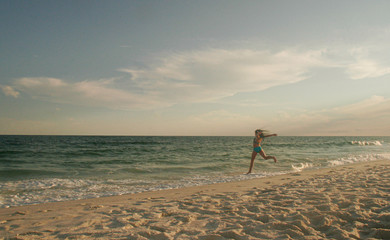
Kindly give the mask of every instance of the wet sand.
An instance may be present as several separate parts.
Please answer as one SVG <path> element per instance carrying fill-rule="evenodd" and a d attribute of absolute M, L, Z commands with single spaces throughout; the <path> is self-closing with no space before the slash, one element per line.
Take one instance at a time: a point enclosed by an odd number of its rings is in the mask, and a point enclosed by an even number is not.
<path fill-rule="evenodd" d="M 314 170 L 260 179 L 195 187 L 92 199 L 15 207 L 0 209 L 0 239 L 180 239 L 390 239 L 390 161 L 376 161 L 340 166 L 335 168 Z"/>

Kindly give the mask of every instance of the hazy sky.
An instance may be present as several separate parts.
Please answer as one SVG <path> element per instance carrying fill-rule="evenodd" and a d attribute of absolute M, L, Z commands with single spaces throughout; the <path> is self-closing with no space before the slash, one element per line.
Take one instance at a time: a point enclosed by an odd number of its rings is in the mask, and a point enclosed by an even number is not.
<path fill-rule="evenodd" d="M 390 135 L 390 1 L 329 0 L 325 1 L 300 0 L 272 1 L 199 0 L 166 1 L 162 0 L 150 1 L 39 1 L 0 0 L 0 134 L 187 135 L 252 135 L 255 128 L 266 128 L 281 135 Z"/>

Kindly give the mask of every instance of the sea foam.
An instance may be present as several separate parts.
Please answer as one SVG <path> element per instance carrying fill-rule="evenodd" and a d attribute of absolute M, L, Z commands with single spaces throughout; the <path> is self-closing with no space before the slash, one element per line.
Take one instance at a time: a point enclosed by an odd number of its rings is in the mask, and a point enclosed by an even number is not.
<path fill-rule="evenodd" d="M 314 167 L 313 166 L 313 164 L 311 163 L 301 163 L 297 165 L 292 164 L 291 166 L 295 172 L 300 172 L 304 170 L 305 169 Z"/>
<path fill-rule="evenodd" d="M 382 145 L 381 141 L 375 140 L 377 141 L 351 141 L 352 146 L 353 145 L 368 146 L 373 145 L 378 146 L 382 146 Z"/>

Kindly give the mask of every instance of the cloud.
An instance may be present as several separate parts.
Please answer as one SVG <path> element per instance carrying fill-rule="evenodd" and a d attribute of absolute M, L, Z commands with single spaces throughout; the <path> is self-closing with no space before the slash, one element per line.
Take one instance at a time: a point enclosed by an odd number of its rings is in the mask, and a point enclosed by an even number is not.
<path fill-rule="evenodd" d="M 141 69 L 127 68 L 117 70 L 127 74 L 121 78 L 89 80 L 71 83 L 61 79 L 44 77 L 32 78 L 20 78 L 15 81 L 13 88 L 26 93 L 34 97 L 50 101 L 128 109 L 143 109 L 165 107 L 180 103 L 206 102 L 223 98 L 241 92 L 260 91 L 272 87 L 301 81 L 305 79 L 311 67 L 324 65 L 321 59 L 322 51 L 309 51 L 301 52 L 293 50 L 287 50 L 278 52 L 245 50 L 233 50 L 211 49 L 210 50 L 183 52 L 172 54 L 153 62 Z"/>
<path fill-rule="evenodd" d="M 240 93 L 261 91 L 273 87 L 300 82 L 311 77 L 311 71 L 315 68 L 334 68 L 343 69 L 350 79 L 366 79 L 383 76 L 390 73 L 390 69 L 373 55 L 380 50 L 378 49 L 359 47 L 347 48 L 343 46 L 330 49 L 322 48 L 311 50 L 292 48 L 274 52 L 265 50 L 235 49 L 231 50 L 221 49 L 212 49 L 173 53 L 153 62 L 142 68 L 122 68 L 117 71 L 129 73 L 133 89 L 142 89 L 145 94 L 153 93 L 156 98 L 169 105 L 181 102 L 206 102 L 220 99 Z"/>
<path fill-rule="evenodd" d="M 20 91 L 49 101 L 108 107 L 118 109 L 150 109 L 170 106 L 180 103 L 208 102 L 218 100 L 240 93 L 261 91 L 273 87 L 289 84 L 296 83 L 309 78 L 313 68 L 343 68 L 351 79 L 360 79 L 380 76 L 390 73 L 390 69 L 383 66 L 371 58 L 367 51 L 362 48 L 347 49 L 340 52 L 335 49 L 302 50 L 295 48 L 291 48 L 280 51 L 237 49 L 230 50 L 222 49 L 210 49 L 172 53 L 148 63 L 142 68 L 129 67 L 117 70 L 125 74 L 120 78 L 89 80 L 71 83 L 61 79 L 44 77 L 38 78 L 25 78 L 17 79 L 12 87 L 6 91 L 13 96 L 17 96 L 16 92 Z M 13 93 L 10 89 L 15 89 Z"/>
<path fill-rule="evenodd" d="M 83 81 L 72 85 L 73 91 L 79 93 L 81 98 L 86 102 L 90 104 L 95 104 L 106 107 L 127 109 L 132 108 L 148 108 L 148 106 L 152 106 L 159 105 L 159 101 L 150 95 L 148 96 L 144 96 L 133 92 L 120 89 L 116 88 L 115 84 L 115 80 L 109 79 L 110 80 L 88 81 Z"/>
<path fill-rule="evenodd" d="M 308 111 L 309 110 L 295 111 L 293 113 L 281 112 L 274 119 L 268 120 L 275 126 L 285 132 L 285 134 L 300 135 L 303 133 L 306 135 L 390 135 L 390 128 L 388 124 L 390 121 L 390 99 L 382 96 L 372 96 L 372 97 L 355 103 L 333 108 Z"/>
<path fill-rule="evenodd" d="M 17 79 L 14 84 L 14 87 L 19 90 L 29 94 L 33 97 L 48 100 L 53 102 L 77 104 L 77 105 L 98 106 L 118 109 L 122 108 L 123 109 L 146 107 L 148 105 L 158 105 L 151 97 L 147 99 L 143 96 L 120 89 L 115 86 L 115 79 L 105 79 L 84 81 L 73 83 L 67 83 L 63 80 L 54 78 L 47 78 L 41 77 L 39 78 L 25 78 Z"/>
<path fill-rule="evenodd" d="M 60 79 L 40 77 L 41 78 L 21 78 L 16 81 L 16 83 L 20 86 L 27 88 L 39 88 L 46 87 L 53 88 L 66 86 L 67 84 Z"/>
<path fill-rule="evenodd" d="M 17 98 L 18 97 L 20 93 L 14 89 L 14 88 L 10 86 L 6 86 L 0 85 L 0 87 L 5 95 L 7 96 L 11 96 L 15 98 Z"/>
<path fill-rule="evenodd" d="M 371 98 L 352 104 L 332 109 L 332 112 L 339 115 L 343 115 L 355 118 L 375 119 L 380 118 L 384 116 L 390 116 L 390 99 L 386 99 L 385 97 L 381 96 L 372 96 Z"/>
<path fill-rule="evenodd" d="M 353 58 L 350 62 L 346 64 L 346 72 L 351 79 L 362 79 L 380 77 L 386 75 L 390 73 L 390 67 L 380 62 L 377 59 L 369 55 L 380 50 L 374 50 L 368 51 L 367 49 L 359 48 L 354 48 L 350 50 L 350 54 Z"/>
<path fill-rule="evenodd" d="M 386 75 L 390 73 L 390 67 L 385 67 L 380 65 L 374 61 L 369 59 L 356 59 L 358 60 L 354 63 L 349 65 L 347 69 L 347 74 L 353 79 L 358 79 L 373 78 L 382 76 Z"/>
<path fill-rule="evenodd" d="M 39 97 L 44 98 L 48 100 L 53 100 L 66 97 L 68 93 L 69 85 L 62 80 L 55 78 L 50 78 L 40 77 L 38 78 L 23 78 L 17 79 L 14 83 L 14 88 L 18 89 L 19 91 L 24 92 L 34 97 Z"/>
<path fill-rule="evenodd" d="M 308 51 L 302 52 L 291 50 L 287 50 L 278 52 L 247 50 L 233 50 L 212 49 L 208 50 L 177 53 L 166 57 L 158 62 L 150 65 L 146 68 L 142 69 L 135 69 L 131 68 L 123 69 L 118 69 L 119 71 L 129 73 L 134 86 L 156 93 L 162 100 L 170 103 L 183 102 L 203 102 L 222 98 L 233 95 L 240 92 L 247 92 L 260 91 L 272 87 L 301 81 L 307 78 L 310 68 L 327 65 L 322 59 L 322 51 Z"/>

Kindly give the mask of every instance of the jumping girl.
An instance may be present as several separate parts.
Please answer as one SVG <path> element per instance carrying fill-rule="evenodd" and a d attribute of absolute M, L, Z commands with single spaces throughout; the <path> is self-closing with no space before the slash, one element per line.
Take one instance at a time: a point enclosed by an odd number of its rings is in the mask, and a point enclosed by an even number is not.
<path fill-rule="evenodd" d="M 267 156 L 261 146 L 262 141 L 267 137 L 277 136 L 277 134 L 265 135 L 264 134 L 265 131 L 261 129 L 257 129 L 255 132 L 255 137 L 253 141 L 253 149 L 252 156 L 248 173 L 246 174 L 250 174 L 252 171 L 254 163 L 255 158 L 257 154 L 259 154 L 265 159 L 274 159 L 275 164 L 277 161 L 276 157 L 272 156 Z"/>

